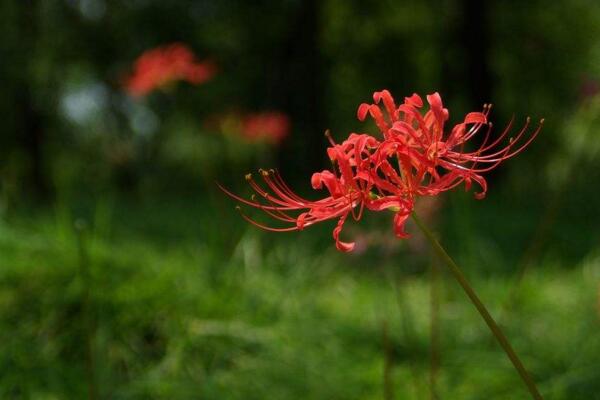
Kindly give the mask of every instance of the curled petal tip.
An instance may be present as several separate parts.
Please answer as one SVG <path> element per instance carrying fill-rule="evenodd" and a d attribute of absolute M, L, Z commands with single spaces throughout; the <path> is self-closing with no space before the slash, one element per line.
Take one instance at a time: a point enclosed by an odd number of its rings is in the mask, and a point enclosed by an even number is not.
<path fill-rule="evenodd" d="M 409 97 L 405 97 L 405 103 L 416 107 L 419 108 L 423 106 L 423 103 L 421 98 L 418 94 L 414 93 L 413 94 L 413 95 Z"/>
<path fill-rule="evenodd" d="M 337 242 L 336 243 L 336 247 L 339 251 L 346 252 L 350 252 L 354 249 L 355 245 L 355 243 L 353 242 L 343 242 L 339 241 Z"/>
<path fill-rule="evenodd" d="M 478 200 L 481 200 L 485 198 L 486 194 L 485 192 L 479 192 L 481 193 L 476 193 L 474 194 L 474 198 Z"/>
<path fill-rule="evenodd" d="M 358 108 L 357 113 L 357 117 L 359 121 L 364 121 L 369 110 L 370 106 L 370 105 L 366 103 L 362 103 Z"/>

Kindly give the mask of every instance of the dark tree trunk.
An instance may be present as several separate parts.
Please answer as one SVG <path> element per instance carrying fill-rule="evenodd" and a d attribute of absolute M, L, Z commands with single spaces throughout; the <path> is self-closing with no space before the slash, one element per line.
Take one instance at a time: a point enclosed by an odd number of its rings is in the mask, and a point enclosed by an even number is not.
<path fill-rule="evenodd" d="M 466 105 L 470 111 L 481 109 L 483 104 L 491 102 L 492 91 L 491 76 L 488 62 L 489 58 L 490 35 L 488 25 L 488 2 L 479 0 L 458 0 L 460 12 L 455 18 L 448 15 L 439 17 L 442 28 L 440 32 L 441 36 L 439 41 L 443 64 L 441 89 L 445 100 L 452 102 L 459 98 L 466 100 Z M 443 7 L 442 2 L 436 2 L 436 6 Z"/>
<path fill-rule="evenodd" d="M 44 124 L 42 115 L 35 109 L 30 93 L 30 89 L 26 87 L 21 87 L 18 96 L 19 100 L 18 105 L 20 111 L 18 116 L 22 119 L 20 125 L 20 141 L 27 156 L 28 160 L 28 179 L 35 194 L 40 198 L 46 198 L 49 194 L 49 188 L 44 170 L 43 153 L 43 145 L 45 137 L 43 128 Z"/>
<path fill-rule="evenodd" d="M 280 159 L 284 165 L 303 175 L 313 172 L 322 167 L 324 158 L 325 139 L 323 135 L 325 129 L 322 105 L 323 93 L 322 69 L 323 65 L 318 43 L 319 25 L 319 2 L 315 0 L 304 0 L 299 7 L 296 20 L 292 24 L 285 46 L 286 50 L 283 74 L 280 87 L 285 89 L 285 106 L 292 118 L 294 134 L 280 155 Z M 293 157 L 287 157 L 291 150 Z"/>
<path fill-rule="evenodd" d="M 465 79 L 469 103 L 472 108 L 477 109 L 485 103 L 491 102 L 492 98 L 492 91 L 491 76 L 489 66 L 489 52 L 490 40 L 488 16 L 488 11 L 489 2 L 480 0 L 462 0 L 462 14 L 463 18 L 461 22 L 460 38 L 465 50 Z"/>
<path fill-rule="evenodd" d="M 43 114 L 36 107 L 33 95 L 35 89 L 31 87 L 31 79 L 27 76 L 32 56 L 31 52 L 34 47 L 37 37 L 36 9 L 38 5 L 37 1 L 31 0 L 22 0 L 19 12 L 23 56 L 20 60 L 23 64 L 24 69 L 18 79 L 19 83 L 16 87 L 16 103 L 17 111 L 15 118 L 21 119 L 16 121 L 18 140 L 27 158 L 27 185 L 38 198 L 47 198 L 49 194 L 49 187 L 44 169 L 43 150 L 45 139 L 44 127 L 45 123 Z"/>

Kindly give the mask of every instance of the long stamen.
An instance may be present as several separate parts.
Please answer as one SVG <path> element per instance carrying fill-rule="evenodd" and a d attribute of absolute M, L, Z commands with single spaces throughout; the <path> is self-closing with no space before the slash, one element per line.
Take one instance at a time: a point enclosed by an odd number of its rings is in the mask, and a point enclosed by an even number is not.
<path fill-rule="evenodd" d="M 299 230 L 299 228 L 295 226 L 294 227 L 282 228 L 275 228 L 267 226 L 256 221 L 247 216 L 241 209 L 241 207 L 237 206 L 236 209 L 245 220 L 253 225 L 265 230 L 275 232 L 289 232 Z"/>
<path fill-rule="evenodd" d="M 292 217 L 285 213 L 270 200 L 270 196 L 268 196 L 264 199 L 272 205 L 270 206 L 265 206 L 257 201 L 259 205 L 258 209 L 259 208 L 267 214 L 276 219 L 281 221 L 288 222 L 296 222 L 297 218 Z M 253 194 L 253 201 L 255 196 Z"/>

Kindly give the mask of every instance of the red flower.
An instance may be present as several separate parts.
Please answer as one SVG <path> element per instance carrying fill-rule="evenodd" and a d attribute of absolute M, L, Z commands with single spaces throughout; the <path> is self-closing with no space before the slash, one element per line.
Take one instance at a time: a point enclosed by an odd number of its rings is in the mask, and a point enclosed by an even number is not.
<path fill-rule="evenodd" d="M 423 116 L 420 111 L 423 106 L 422 99 L 416 93 L 405 99 L 405 103 L 397 107 L 389 91 L 385 90 L 373 94 L 375 104 L 361 104 L 358 110 L 358 117 L 362 122 L 368 114 L 372 116 L 385 139 L 378 153 L 378 165 L 389 169 L 387 158 L 396 157 L 401 164 L 404 175 L 404 183 L 410 186 L 412 193 L 418 195 L 434 195 L 453 188 L 464 182 L 468 190 L 474 180 L 483 190 L 475 195 L 478 199 L 484 198 L 488 184 L 481 174 L 491 170 L 505 160 L 518 154 L 532 142 L 540 131 L 543 121 L 532 134 L 525 138 L 530 118 L 516 136 L 509 139 L 507 144 L 503 144 L 512 126 L 513 120 L 496 139 L 490 139 L 493 124 L 487 120 L 492 105 L 484 105 L 483 112 L 473 112 L 466 115 L 462 123 L 456 124 L 449 133 L 444 133 L 444 126 L 449 116 L 448 110 L 443 107 L 441 97 L 437 92 L 427 96 L 430 109 Z M 478 149 L 473 151 L 465 151 L 466 144 L 481 131 L 486 126 L 484 139 Z M 385 113 L 380 109 L 379 102 L 383 102 Z M 389 178 L 395 181 L 396 177 L 392 175 Z"/>
<path fill-rule="evenodd" d="M 250 174 L 245 177 L 258 196 L 253 195 L 249 201 L 231 192 L 219 185 L 223 191 L 240 202 L 260 209 L 273 218 L 288 224 L 290 226 L 279 228 L 267 226 L 251 219 L 242 213 L 243 217 L 254 225 L 267 230 L 278 232 L 300 230 L 321 221 L 332 219 L 338 219 L 337 225 L 333 231 L 336 247 L 342 251 L 352 251 L 354 243 L 341 241 L 340 234 L 349 213 L 356 220 L 360 219 L 365 207 L 372 210 L 395 209 L 398 213 L 398 224 L 405 220 L 413 205 L 398 195 L 383 199 L 372 195 L 374 181 L 370 178 L 368 169 L 373 151 L 380 143 L 372 136 L 352 134 L 346 141 L 339 145 L 332 142 L 332 146 L 328 150 L 331 159 L 337 163 L 338 174 L 328 170 L 313 174 L 311 184 L 314 189 L 327 189 L 329 196 L 317 201 L 307 200 L 294 193 L 276 171 L 260 170 L 261 176 L 267 187 L 266 189 L 259 185 Z M 398 235 L 404 235 L 400 228 Z"/>
<path fill-rule="evenodd" d="M 200 84 L 210 79 L 215 73 L 215 68 L 213 64 L 209 62 L 197 62 L 193 53 L 187 46 L 177 43 L 149 50 L 143 53 L 136 61 L 134 65 L 133 72 L 127 80 L 125 87 L 128 92 L 134 96 L 144 96 L 157 88 L 162 87 L 174 81 L 183 80 L 193 84 Z"/>
<path fill-rule="evenodd" d="M 313 174 L 311 181 L 313 189 L 327 189 L 329 195 L 321 200 L 313 201 L 304 199 L 293 192 L 276 171 L 260 171 L 267 189 L 259 185 L 250 174 L 246 177 L 256 194 L 249 201 L 220 186 L 223 191 L 240 202 L 260 209 L 275 219 L 289 224 L 280 228 L 267 226 L 254 220 L 242 213 L 243 217 L 251 223 L 264 229 L 278 232 L 300 230 L 315 223 L 331 219 L 339 219 L 332 234 L 340 251 L 352 251 L 354 243 L 340 241 L 340 233 L 349 214 L 356 220 L 360 219 L 365 208 L 375 211 L 389 210 L 394 212 L 394 231 L 397 237 L 405 239 L 404 225 L 413 208 L 415 196 L 433 196 L 465 182 L 467 189 L 473 180 L 482 187 L 482 192 L 477 194 L 476 198 L 483 198 L 488 185 L 480 173 L 488 171 L 503 161 L 521 152 L 535 137 L 539 132 L 541 125 L 525 140 L 517 146 L 524 136 L 529 123 L 512 139 L 504 146 L 500 146 L 512 125 L 512 121 L 499 137 L 490 142 L 491 124 L 486 120 L 491 106 L 484 106 L 483 112 L 470 113 L 446 135 L 443 128 L 449 114 L 437 93 L 427 96 L 431 109 L 423 115 L 419 111 L 424 104 L 417 94 L 405 99 L 404 105 L 396 106 L 390 93 L 386 90 L 374 94 L 375 104 L 362 104 L 358 110 L 358 119 L 363 120 L 370 113 L 383 135 L 383 142 L 367 134 L 352 134 L 342 144 L 336 144 L 328 134 L 331 145 L 327 150 L 328 155 L 336 167 L 335 171 L 326 170 Z M 488 126 L 483 143 L 477 151 L 464 151 L 465 144 L 486 125 Z M 379 105 L 383 101 L 385 114 Z"/>
<path fill-rule="evenodd" d="M 249 141 L 265 140 L 274 143 L 278 143 L 288 136 L 290 129 L 290 122 L 288 117 L 284 113 L 273 111 L 267 112 L 257 113 L 246 115 L 241 122 L 241 135 Z"/>

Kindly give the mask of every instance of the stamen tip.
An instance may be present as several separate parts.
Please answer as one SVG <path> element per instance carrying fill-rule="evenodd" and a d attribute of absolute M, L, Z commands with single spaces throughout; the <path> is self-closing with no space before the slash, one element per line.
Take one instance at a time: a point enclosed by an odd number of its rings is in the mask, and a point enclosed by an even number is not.
<path fill-rule="evenodd" d="M 324 133 L 324 136 L 328 138 L 331 137 L 330 129 L 326 129 Z"/>
<path fill-rule="evenodd" d="M 544 124 L 545 120 L 545 118 L 543 118 L 540 120 L 540 124 Z"/>
<path fill-rule="evenodd" d="M 249 173 L 245 175 L 245 179 L 248 181 L 252 179 L 252 175 L 253 174 Z"/>

